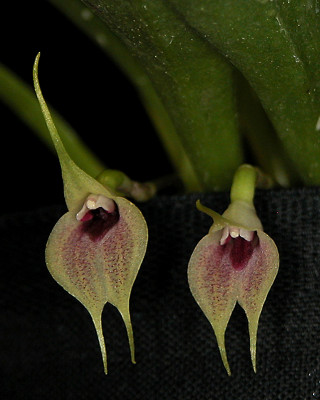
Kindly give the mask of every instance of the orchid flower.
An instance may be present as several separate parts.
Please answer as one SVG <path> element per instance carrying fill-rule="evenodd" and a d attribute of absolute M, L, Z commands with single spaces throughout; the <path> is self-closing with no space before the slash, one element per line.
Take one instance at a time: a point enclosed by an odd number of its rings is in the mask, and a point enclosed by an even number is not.
<path fill-rule="evenodd" d="M 244 310 L 248 320 L 251 358 L 254 371 L 256 371 L 256 347 L 258 323 L 264 302 L 278 272 L 279 258 L 277 247 L 271 238 L 264 232 L 260 221 L 256 214 L 253 202 L 254 191 L 257 177 L 256 169 L 248 165 L 242 165 L 236 172 L 231 190 L 231 203 L 222 216 L 197 202 L 197 208 L 212 217 L 214 222 L 206 236 L 202 238 L 194 250 L 189 262 L 188 271 L 188 277 L 190 289 L 196 301 L 211 324 L 215 333 L 222 360 L 228 374 L 231 374 L 225 347 L 225 330 L 237 301 Z"/>
<path fill-rule="evenodd" d="M 107 357 L 102 327 L 101 317 L 104 306 L 108 301 L 119 310 L 126 326 L 131 352 L 131 361 L 135 363 L 133 334 L 129 309 L 129 299 L 132 287 L 145 254 L 148 237 L 146 222 L 137 207 L 125 198 L 118 196 L 114 190 L 106 187 L 80 169 L 72 160 L 65 149 L 54 124 L 40 88 L 38 78 L 39 53 L 35 61 L 33 72 L 35 91 L 58 155 L 61 167 L 64 185 L 64 193 L 68 212 L 61 217 L 53 229 L 48 240 L 46 248 L 46 263 L 49 271 L 55 280 L 68 292 L 79 300 L 89 312 L 92 318 L 98 337 L 102 355 L 105 373 L 107 373 Z"/>

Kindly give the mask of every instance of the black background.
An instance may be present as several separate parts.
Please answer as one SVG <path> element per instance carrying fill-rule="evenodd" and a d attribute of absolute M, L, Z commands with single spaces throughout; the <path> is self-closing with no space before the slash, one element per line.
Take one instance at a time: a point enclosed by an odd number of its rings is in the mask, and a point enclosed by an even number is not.
<path fill-rule="evenodd" d="M 64 211 L 64 207 L 48 207 L 35 211 L 0 217 L 1 268 L 0 291 L 0 398 L 6 400 L 134 400 L 320 400 L 320 282 L 319 278 L 320 252 L 320 188 L 299 189 L 258 191 L 255 200 L 257 210 L 266 231 L 274 239 L 280 254 L 280 269 L 263 308 L 259 324 L 257 350 L 257 374 L 253 372 L 250 360 L 247 320 L 242 309 L 237 305 L 226 329 L 226 348 L 232 373 L 230 378 L 223 367 L 212 328 L 193 298 L 188 287 L 187 274 L 188 261 L 196 244 L 208 231 L 212 219 L 195 209 L 195 204 L 198 194 L 179 196 L 160 196 L 139 206 L 147 222 L 149 231 L 148 249 L 133 288 L 130 304 L 136 351 L 137 365 L 131 365 L 128 343 L 124 326 L 118 311 L 108 303 L 102 317 L 108 355 L 109 375 L 104 375 L 99 345 L 90 316 L 83 306 L 58 285 L 47 271 L 44 260 L 44 248 L 52 227 Z M 223 212 L 228 202 L 228 193 L 200 194 L 202 203 L 213 207 L 218 212 Z"/>
<path fill-rule="evenodd" d="M 41 61 L 39 67 L 40 82 L 46 100 L 66 119 L 98 157 L 110 168 L 121 169 L 133 179 L 143 181 L 156 178 L 171 171 L 171 166 L 154 129 L 144 109 L 134 88 L 118 67 L 99 47 L 47 1 L 17 2 L 6 2 L 1 5 L 1 22 L 0 26 L 1 48 L 1 62 L 8 67 L 26 82 L 32 85 L 32 66 L 37 53 L 41 51 Z M 9 109 L 0 102 L 1 140 L 1 156 L 0 161 L 2 193 L 6 193 L 1 205 L 1 213 L 17 210 L 29 210 L 45 205 L 64 203 L 59 163 L 55 154 L 50 151 Z"/>
<path fill-rule="evenodd" d="M 190 294 L 186 277 L 187 264 L 194 246 L 209 229 L 210 219 L 196 210 L 194 205 L 198 195 L 155 199 L 140 206 L 149 226 L 150 239 L 147 254 L 133 289 L 131 305 L 136 347 L 137 365 L 130 364 L 127 340 L 122 322 L 116 310 L 107 305 L 103 317 L 109 360 L 110 376 L 104 377 L 97 339 L 88 314 L 78 302 L 56 284 L 47 271 L 44 260 L 44 247 L 52 227 L 65 210 L 59 164 L 57 158 L 4 106 L 0 104 L 1 128 L 1 214 L 18 213 L 4 216 L 0 221 L 1 264 L 0 295 L 0 399 L 50 399 L 225 400 L 320 400 L 319 329 L 320 189 L 280 190 L 256 193 L 256 206 L 267 233 L 276 241 L 280 254 L 280 271 L 266 302 L 259 324 L 257 374 L 253 373 L 250 363 L 247 323 L 240 306 L 236 308 L 226 332 L 227 349 L 233 374 L 230 379 L 223 369 L 212 330 Z M 121 168 L 134 179 L 147 180 L 171 170 L 166 156 L 132 86 L 105 54 L 46 1 L 12 1 L 1 4 L 1 61 L 31 85 L 34 57 L 41 50 L 40 79 L 45 97 L 71 124 L 94 151 L 112 168 Z M 203 203 L 221 213 L 227 205 L 228 196 L 225 192 L 202 196 Z M 62 207 L 49 207 L 59 203 Z"/>

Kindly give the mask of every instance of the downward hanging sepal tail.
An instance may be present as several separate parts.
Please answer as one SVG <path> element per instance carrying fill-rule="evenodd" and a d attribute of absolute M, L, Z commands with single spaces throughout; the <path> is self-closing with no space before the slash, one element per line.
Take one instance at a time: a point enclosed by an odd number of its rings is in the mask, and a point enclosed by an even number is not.
<path fill-rule="evenodd" d="M 248 320 L 251 358 L 254 371 L 256 371 L 256 349 L 258 322 L 265 300 L 277 274 L 279 265 L 279 256 L 277 248 L 272 239 L 264 232 L 260 221 L 256 214 L 253 202 L 255 179 L 255 169 L 245 164 L 237 171 L 231 191 L 231 203 L 222 216 L 204 206 L 198 200 L 197 205 L 199 210 L 204 212 L 212 217 L 214 222 L 208 234 L 200 240 L 193 252 L 188 265 L 188 278 L 190 289 L 195 299 L 209 321 L 215 333 L 221 357 L 226 370 L 230 376 L 231 372 L 225 348 L 225 331 L 231 315 L 236 304 L 238 302 L 245 312 Z M 239 183 L 244 190 L 237 191 Z M 248 179 L 243 181 L 245 175 Z M 246 185 L 250 190 L 245 190 Z"/>
<path fill-rule="evenodd" d="M 131 361 L 135 362 L 134 343 L 129 308 L 129 300 L 133 284 L 145 254 L 148 238 L 147 225 L 139 209 L 132 203 L 126 199 L 117 195 L 115 191 L 102 185 L 95 179 L 87 174 L 74 163 L 68 154 L 60 138 L 40 89 L 38 77 L 38 71 L 39 53 L 34 64 L 33 74 L 35 90 L 46 122 L 58 155 L 61 167 L 64 186 L 64 191 L 68 212 L 59 219 L 49 237 L 46 248 L 46 264 L 51 275 L 64 289 L 80 301 L 91 315 L 98 337 L 102 355 L 105 373 L 107 373 L 107 357 L 101 321 L 101 317 L 104 306 L 108 302 L 115 306 L 121 314 L 127 330 L 131 353 Z"/>

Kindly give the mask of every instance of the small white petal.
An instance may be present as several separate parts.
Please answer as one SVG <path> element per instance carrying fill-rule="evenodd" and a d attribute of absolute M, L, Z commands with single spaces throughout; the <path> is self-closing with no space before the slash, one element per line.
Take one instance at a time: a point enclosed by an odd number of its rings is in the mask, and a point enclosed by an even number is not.
<path fill-rule="evenodd" d="M 86 207 L 86 203 L 85 203 L 82 208 L 76 215 L 76 219 L 79 221 L 81 221 L 83 217 L 84 217 L 88 210 L 87 205 Z"/>
<path fill-rule="evenodd" d="M 227 226 L 223 228 L 222 235 L 220 241 L 220 245 L 224 245 L 229 235 L 229 227 Z"/>
<path fill-rule="evenodd" d="M 105 210 L 111 213 L 114 211 L 115 211 L 115 203 L 112 199 L 99 195 L 96 202 L 96 208 L 101 207 Z"/>
<path fill-rule="evenodd" d="M 240 236 L 246 240 L 247 241 L 252 241 L 254 236 L 254 231 L 249 231 L 242 228 L 240 228 Z"/>

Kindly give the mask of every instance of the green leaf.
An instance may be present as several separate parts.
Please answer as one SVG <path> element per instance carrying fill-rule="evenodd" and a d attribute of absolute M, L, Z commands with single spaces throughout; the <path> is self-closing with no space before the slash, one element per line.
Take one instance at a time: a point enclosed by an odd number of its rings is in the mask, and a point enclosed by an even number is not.
<path fill-rule="evenodd" d="M 301 181 L 292 162 L 285 151 L 283 145 L 260 103 L 256 95 L 245 79 L 239 73 L 238 80 L 238 89 L 237 94 L 241 131 L 247 141 L 253 157 L 252 161 L 255 165 L 259 165 L 262 170 L 272 178 L 274 182 L 283 187 L 289 187 L 301 184 Z"/>
<path fill-rule="evenodd" d="M 319 67 L 320 41 L 320 22 L 319 5 L 317 1 L 307 1 L 293 0 L 289 1 L 271 0 L 202 0 L 200 6 L 198 0 L 169 0 L 169 5 L 178 12 L 185 23 L 228 59 L 239 69 L 255 91 L 276 131 L 285 151 L 288 155 L 303 182 L 308 185 L 320 184 L 320 143 L 319 139 L 320 93 L 320 71 Z"/>
<path fill-rule="evenodd" d="M 78 0 L 48 0 L 75 24 L 80 29 L 86 33 L 120 68 L 131 81 L 135 87 L 145 108 L 157 131 L 169 158 L 183 183 L 187 191 L 198 191 L 202 189 L 200 181 L 195 174 L 194 169 L 185 151 L 177 134 L 174 126 L 169 116 L 153 86 L 151 81 L 143 69 L 130 53 L 123 42 L 116 36 L 112 33 L 105 23 L 96 16 L 84 5 Z"/>
<path fill-rule="evenodd" d="M 151 2 L 118 0 L 87 0 L 83 2 L 100 17 L 114 34 L 122 40 L 131 54 L 140 64 L 149 78 L 170 117 L 176 132 L 204 190 L 220 190 L 230 187 L 233 173 L 242 161 L 242 152 L 239 135 L 233 76 L 234 70 L 231 64 L 218 54 L 197 32 L 186 25 L 178 13 L 163 1 L 157 0 Z"/>

